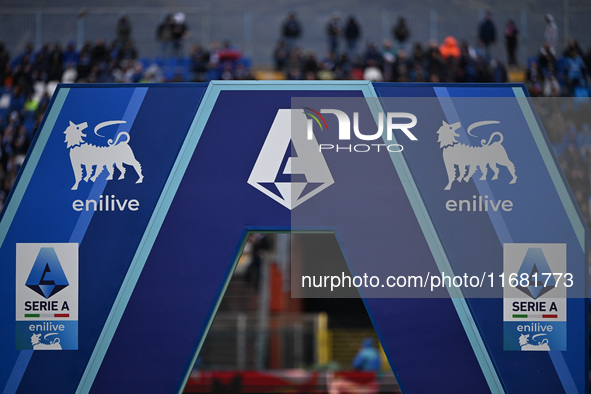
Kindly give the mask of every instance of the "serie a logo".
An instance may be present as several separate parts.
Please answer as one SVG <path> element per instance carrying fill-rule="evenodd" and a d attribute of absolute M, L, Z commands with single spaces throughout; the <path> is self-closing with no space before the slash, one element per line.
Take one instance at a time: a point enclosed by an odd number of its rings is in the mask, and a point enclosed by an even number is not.
<path fill-rule="evenodd" d="M 302 109 L 279 109 L 269 131 L 247 182 L 252 186 L 290 210 L 311 198 L 334 183 L 333 177 L 313 135 L 311 139 L 307 139 L 305 131 L 307 127 L 308 120 Z"/>

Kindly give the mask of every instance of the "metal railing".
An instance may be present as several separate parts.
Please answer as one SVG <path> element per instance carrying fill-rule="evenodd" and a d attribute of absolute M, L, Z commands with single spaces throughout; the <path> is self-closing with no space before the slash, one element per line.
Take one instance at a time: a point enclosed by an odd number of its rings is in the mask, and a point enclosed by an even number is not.
<path fill-rule="evenodd" d="M 209 370 L 285 369 L 308 367 L 318 363 L 318 345 L 319 316 L 315 314 L 283 314 L 270 317 L 264 336 L 259 335 L 261 329 L 256 314 L 238 313 L 218 313 L 206 337 L 198 359 L 197 368 Z M 262 339 L 266 342 L 263 347 L 257 342 Z M 265 360 L 261 366 L 260 360 Z"/>

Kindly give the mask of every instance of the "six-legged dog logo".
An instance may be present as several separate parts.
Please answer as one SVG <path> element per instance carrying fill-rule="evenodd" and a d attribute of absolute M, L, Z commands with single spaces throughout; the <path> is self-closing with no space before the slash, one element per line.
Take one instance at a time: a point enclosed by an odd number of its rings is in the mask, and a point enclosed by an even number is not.
<path fill-rule="evenodd" d="M 86 142 L 83 138 L 87 136 L 83 132 L 88 126 L 87 122 L 76 124 L 70 121 L 68 126 L 64 132 L 65 136 L 65 141 L 70 152 L 70 157 L 72 166 L 75 176 L 75 183 L 71 189 L 76 191 L 82 179 L 84 168 L 85 174 L 84 181 L 89 181 L 95 182 L 105 167 L 108 172 L 107 180 L 112 180 L 114 176 L 114 169 L 115 167 L 120 171 L 119 180 L 124 179 L 126 170 L 123 164 L 131 165 L 135 170 L 138 176 L 136 183 L 141 183 L 143 180 L 141 165 L 135 158 L 133 151 L 129 145 L 130 137 L 129 133 L 123 131 L 117 134 L 114 141 L 109 138 L 107 146 L 96 146 Z M 96 126 L 94 130 L 96 135 L 102 137 L 97 130 L 110 125 L 126 123 L 125 121 L 107 121 Z"/>
<path fill-rule="evenodd" d="M 441 127 L 437 130 L 439 146 L 443 149 L 443 158 L 448 178 L 448 182 L 444 190 L 450 190 L 455 179 L 457 182 L 468 181 L 479 168 L 482 174 L 478 180 L 486 180 L 489 166 L 494 174 L 491 180 L 497 180 L 500 172 L 498 165 L 506 167 L 512 177 L 510 184 L 514 184 L 517 179 L 513 162 L 509 159 L 505 150 L 502 144 L 504 135 L 497 131 L 491 134 L 488 140 L 482 139 L 480 146 L 472 146 L 460 143 L 456 140 L 459 135 L 456 130 L 461 127 L 460 122 L 449 124 L 443 121 Z M 469 132 L 476 127 L 491 124 L 498 124 L 498 121 L 483 121 L 473 123 L 467 130 L 468 134 L 474 136 Z M 456 174 L 456 167 L 459 169 Z"/>

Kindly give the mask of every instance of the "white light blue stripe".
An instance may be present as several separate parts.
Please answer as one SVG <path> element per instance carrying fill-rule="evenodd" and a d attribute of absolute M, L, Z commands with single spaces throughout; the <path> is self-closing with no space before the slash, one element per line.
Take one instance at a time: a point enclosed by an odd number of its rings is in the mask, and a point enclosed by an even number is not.
<path fill-rule="evenodd" d="M 66 88 L 60 88 L 51 107 L 51 111 L 48 115 L 44 123 L 43 129 L 39 133 L 33 149 L 29 152 L 29 156 L 26 165 L 23 169 L 18 183 L 12 192 L 11 202 L 5 208 L 2 224 L 0 228 L 0 247 L 2 246 L 6 236 L 22 200 L 31 179 L 34 173 L 49 137 L 65 101 L 70 89 Z"/>
<path fill-rule="evenodd" d="M 513 90 L 531 133 L 548 171 L 564 208 L 578 239 L 582 250 L 585 251 L 585 230 L 568 191 L 561 176 L 546 142 L 543 136 L 543 132 L 540 127 L 532 110 L 530 103 L 521 88 L 513 88 Z"/>
<path fill-rule="evenodd" d="M 17 185 L 14 189 L 10 202 L 5 208 L 2 224 L 0 228 L 0 248 L 2 247 L 9 229 L 16 214 L 43 152 L 59 114 L 69 93 L 69 88 L 59 89 L 51 107 L 51 111 L 45 120 L 44 125 L 38 136 L 34 147 L 29 153 L 27 164 L 24 168 Z M 8 380 L 4 388 L 3 393 L 14 393 L 19 386 L 33 352 L 32 350 L 21 350 L 14 365 Z"/>
<path fill-rule="evenodd" d="M 530 130 L 536 142 L 548 169 L 553 169 L 559 177 L 554 165 L 549 165 L 547 160 L 548 156 L 544 157 L 544 151 L 547 151 L 547 146 L 543 140 L 543 147 L 540 143 L 540 138 L 543 139 L 541 132 L 522 90 L 518 88 L 513 88 L 514 93 L 518 98 L 522 112 L 526 118 Z M 549 352 L 549 354 L 560 380 L 566 392 L 576 392 L 576 386 L 561 352 Z M 501 244 L 509 243 L 513 243 L 513 239 L 501 213 L 489 211 L 488 214 L 496 234 Z M 446 88 L 434 88 L 439 98 L 443 109 L 449 123 L 459 122 L 460 118 Z M 480 195 L 488 195 L 492 198 L 494 198 L 488 182 L 477 182 L 476 185 Z M 559 183 L 556 182 L 556 178 L 552 177 L 556 189 L 560 193 L 559 189 L 564 189 L 564 185 L 561 178 Z M 560 196 L 564 206 L 566 201 Z M 572 202 L 569 197 L 568 202 L 570 206 Z M 580 225 L 580 221 L 576 222 Z M 523 103 L 525 103 L 525 109 Z"/>
<path fill-rule="evenodd" d="M 124 123 L 119 125 L 117 133 L 122 132 L 124 128 L 131 129 L 147 93 L 149 88 L 135 88 L 123 116 Z M 93 216 L 93 212 L 83 212 L 80 217 L 77 223 L 70 242 L 81 242 Z M 112 312 L 112 310 L 99 337 L 99 338 L 82 377 L 81 382 L 85 381 L 86 377 L 93 369 L 88 367 L 93 365 L 93 361 L 96 357 L 97 351 L 101 344 L 101 338 L 105 336 L 105 331 L 109 324 Z M 108 180 L 102 179 L 97 180 L 91 189 L 89 196 L 90 199 L 98 200 L 107 184 Z M 98 369 L 93 372 L 97 373 Z"/>
<path fill-rule="evenodd" d="M 453 270 L 432 222 L 403 155 L 391 152 L 390 156 L 402 183 L 409 200 L 439 270 L 453 276 Z M 492 393 L 504 393 L 503 387 L 490 356 L 483 341 L 475 321 L 460 289 L 452 286 L 447 288 L 453 304 L 486 380 Z M 437 95 L 441 93 L 438 88 L 434 88 Z M 449 96 L 446 89 L 445 94 Z"/>
<path fill-rule="evenodd" d="M 121 319 L 142 271 L 179 186 L 183 178 L 194 151 L 200 138 L 212 108 L 206 110 L 201 104 L 192 123 L 174 164 L 138 247 L 116 299 L 77 389 L 76 393 L 85 393 L 89 392 L 95 379 Z M 207 89 L 201 103 L 205 103 L 212 94 L 211 84 Z"/>
<path fill-rule="evenodd" d="M 532 135 L 535 141 L 556 190 L 577 237 L 582 250 L 585 252 L 585 230 L 577 213 L 575 207 L 562 178 L 551 155 L 550 151 L 537 121 L 533 113 L 529 102 L 522 90 L 518 88 L 513 88 L 513 90 Z M 571 393 L 577 392 L 577 387 L 563 355 L 561 351 L 549 351 L 549 355 L 555 368 L 561 382 L 566 392 Z"/>

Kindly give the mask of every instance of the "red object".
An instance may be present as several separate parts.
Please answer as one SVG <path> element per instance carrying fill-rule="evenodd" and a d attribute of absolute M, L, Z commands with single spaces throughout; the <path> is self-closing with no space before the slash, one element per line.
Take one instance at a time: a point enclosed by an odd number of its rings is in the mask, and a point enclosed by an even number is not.
<path fill-rule="evenodd" d="M 443 44 L 439 48 L 441 56 L 444 58 L 450 58 L 448 57 L 458 58 L 461 54 L 456 38 L 449 36 L 445 38 Z"/>
<path fill-rule="evenodd" d="M 184 393 L 209 393 L 213 391 L 214 387 L 218 390 L 223 389 L 227 390 L 232 388 L 232 392 L 249 393 L 276 393 L 280 392 L 301 393 L 309 393 L 322 392 L 325 390 L 318 390 L 318 372 L 312 372 L 301 370 L 282 370 L 280 371 L 205 371 L 194 372 L 190 377 L 184 390 Z"/>
<path fill-rule="evenodd" d="M 223 49 L 218 52 L 219 59 L 223 62 L 228 61 L 235 61 L 241 58 L 241 54 L 239 51 L 231 49 Z"/>

